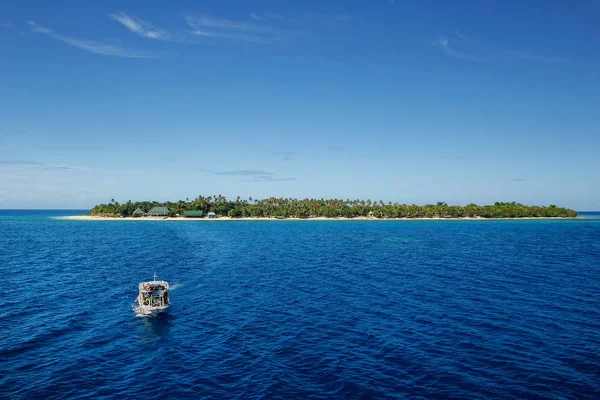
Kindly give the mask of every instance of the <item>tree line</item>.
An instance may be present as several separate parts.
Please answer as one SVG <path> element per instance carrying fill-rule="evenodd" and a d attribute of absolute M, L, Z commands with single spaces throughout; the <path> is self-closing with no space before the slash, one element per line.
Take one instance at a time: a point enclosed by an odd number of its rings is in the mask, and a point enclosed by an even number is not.
<path fill-rule="evenodd" d="M 205 216 L 208 212 L 214 212 L 217 216 L 242 217 L 304 218 L 319 217 L 335 218 L 340 217 L 352 218 L 359 217 L 371 217 L 380 219 L 401 218 L 461 218 L 466 217 L 477 218 L 516 218 L 537 217 L 541 218 L 556 217 L 577 217 L 577 211 L 552 205 L 546 206 L 531 206 L 513 202 L 497 202 L 492 205 L 477 205 L 472 203 L 464 206 L 456 205 L 449 205 L 445 202 L 437 202 L 437 204 L 412 205 L 370 200 L 314 199 L 270 198 L 257 200 L 249 199 L 242 199 L 238 196 L 235 200 L 228 200 L 220 194 L 216 196 L 199 196 L 192 200 L 188 199 L 175 202 L 164 202 L 148 201 L 119 203 L 113 199 L 107 204 L 96 205 L 91 211 L 89 215 L 111 217 L 130 217 L 137 208 L 147 213 L 154 207 L 160 206 L 169 208 L 169 217 L 180 215 L 187 210 L 202 210 Z"/>

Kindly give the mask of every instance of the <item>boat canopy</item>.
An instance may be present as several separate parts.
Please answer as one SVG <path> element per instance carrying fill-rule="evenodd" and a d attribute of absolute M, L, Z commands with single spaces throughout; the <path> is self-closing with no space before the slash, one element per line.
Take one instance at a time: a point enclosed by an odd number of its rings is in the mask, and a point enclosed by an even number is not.
<path fill-rule="evenodd" d="M 141 282 L 139 285 L 139 290 L 142 291 L 150 291 L 165 290 L 169 290 L 169 286 L 167 282 L 165 281 L 152 281 L 150 282 Z"/>

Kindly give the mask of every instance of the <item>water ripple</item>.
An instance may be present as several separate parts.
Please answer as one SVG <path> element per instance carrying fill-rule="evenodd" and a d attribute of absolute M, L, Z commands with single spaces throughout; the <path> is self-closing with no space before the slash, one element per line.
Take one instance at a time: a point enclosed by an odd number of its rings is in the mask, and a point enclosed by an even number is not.
<path fill-rule="evenodd" d="M 188 223 L 125 223 L 118 221 L 89 222 L 31 218 L 0 217 L 0 270 L 5 282 L 3 306 L 0 310 L 0 398 L 22 398 L 276 398 L 599 398 L 600 393 L 600 221 L 374 222 L 271 222 L 198 224 Z M 165 318 L 136 318 L 130 308 L 139 281 L 150 278 L 155 270 L 172 284 L 173 313 Z"/>

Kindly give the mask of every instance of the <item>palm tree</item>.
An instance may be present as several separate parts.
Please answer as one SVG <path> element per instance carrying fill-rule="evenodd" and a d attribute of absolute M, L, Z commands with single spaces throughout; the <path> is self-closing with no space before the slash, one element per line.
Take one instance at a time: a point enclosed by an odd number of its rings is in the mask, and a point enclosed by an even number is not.
<path fill-rule="evenodd" d="M 471 203 L 465 206 L 448 206 L 446 202 L 439 202 L 435 205 L 427 204 L 423 206 L 399 204 L 389 201 L 386 205 L 382 200 L 376 202 L 360 200 L 338 199 L 322 199 L 308 198 L 300 199 L 270 197 L 266 199 L 254 200 L 250 197 L 248 202 L 238 196 L 235 202 L 229 201 L 220 194 L 216 196 L 199 196 L 190 202 L 188 198 L 174 202 L 162 202 L 150 201 L 134 202 L 130 200 L 123 204 L 119 204 L 114 198 L 107 204 L 99 204 L 91 210 L 90 215 L 111 216 L 130 216 L 135 208 L 139 208 L 147 212 L 151 207 L 162 206 L 168 207 L 172 212 L 184 209 L 201 210 L 205 212 L 214 211 L 220 215 L 243 216 L 280 216 L 284 217 L 293 216 L 303 217 L 314 216 L 336 217 L 340 216 L 351 217 L 369 214 L 370 210 L 376 218 L 430 217 L 436 216 L 452 218 L 461 217 L 506 218 L 533 217 L 574 217 L 578 215 L 575 211 L 554 205 L 544 206 L 527 206 L 514 202 L 497 202 L 492 205 L 481 206 Z"/>

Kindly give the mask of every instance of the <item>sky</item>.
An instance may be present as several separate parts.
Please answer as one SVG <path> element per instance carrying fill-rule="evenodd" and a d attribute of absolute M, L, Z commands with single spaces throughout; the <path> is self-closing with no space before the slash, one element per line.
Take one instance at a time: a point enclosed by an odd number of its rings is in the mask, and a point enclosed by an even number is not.
<path fill-rule="evenodd" d="M 554 204 L 580 210 L 600 210 L 600 0 L 490 1 L 311 0 L 297 1 L 104 1 L 100 2 L 4 0 L 0 6 L 0 208 L 87 208 L 110 201 L 175 200 L 220 194 L 230 198 L 296 197 L 369 199 L 408 203 L 489 204 L 499 200 L 538 205 Z"/>

